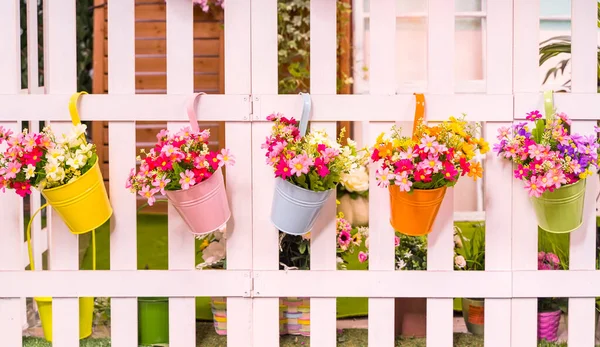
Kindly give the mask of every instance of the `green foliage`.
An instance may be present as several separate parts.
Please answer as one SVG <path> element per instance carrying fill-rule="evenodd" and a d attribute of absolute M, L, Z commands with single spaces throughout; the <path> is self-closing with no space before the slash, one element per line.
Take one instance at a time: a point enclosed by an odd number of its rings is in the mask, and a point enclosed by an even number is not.
<path fill-rule="evenodd" d="M 464 268 L 460 268 L 456 263 L 456 257 L 455 260 L 455 268 L 466 270 L 485 270 L 485 227 L 483 223 L 473 223 L 474 230 L 470 238 L 467 238 L 463 233 L 462 229 L 456 226 L 455 227 L 455 244 L 456 242 L 455 252 L 458 256 L 462 256 L 466 262 L 466 266 Z"/>
<path fill-rule="evenodd" d="M 301 92 L 309 92 L 310 82 L 310 0 L 278 0 L 278 52 L 279 74 L 279 94 L 295 94 Z M 349 4 L 343 3 L 338 0 L 337 11 L 338 18 L 343 18 L 341 15 L 350 13 L 351 9 Z M 352 82 L 347 76 L 341 76 L 337 81 L 338 90 L 344 85 Z M 338 55 L 344 53 L 340 48 L 339 41 L 343 37 L 338 37 L 338 47 L 337 51 Z"/>
<path fill-rule="evenodd" d="M 396 265 L 399 270 L 427 270 L 427 238 L 424 236 L 409 236 L 398 233 L 395 234 L 399 239 L 399 244 L 395 249 L 395 261 Z"/>
<path fill-rule="evenodd" d="M 566 67 L 571 61 L 571 36 L 556 36 L 544 41 L 540 43 L 539 60 L 540 67 L 545 62 L 551 58 L 563 54 L 568 55 L 564 59 L 560 60 L 556 65 L 548 70 L 545 76 L 543 83 L 546 83 L 551 76 L 554 78 L 559 74 L 564 74 Z M 598 88 L 598 92 L 600 92 L 600 45 L 597 57 L 598 61 L 597 68 Z M 558 91 L 570 91 L 571 85 L 571 78 L 563 84 L 563 89 Z M 600 29 L 600 3 L 599 1 L 598 12 L 598 26 Z"/>

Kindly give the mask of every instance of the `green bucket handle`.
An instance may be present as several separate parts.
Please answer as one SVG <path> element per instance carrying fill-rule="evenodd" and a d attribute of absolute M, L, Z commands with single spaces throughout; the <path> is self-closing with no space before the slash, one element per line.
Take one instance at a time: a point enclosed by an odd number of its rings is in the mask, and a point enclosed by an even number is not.
<path fill-rule="evenodd" d="M 544 92 L 544 99 L 545 117 L 547 121 L 551 121 L 554 120 L 555 111 L 556 111 L 554 106 L 553 91 L 549 90 Z"/>

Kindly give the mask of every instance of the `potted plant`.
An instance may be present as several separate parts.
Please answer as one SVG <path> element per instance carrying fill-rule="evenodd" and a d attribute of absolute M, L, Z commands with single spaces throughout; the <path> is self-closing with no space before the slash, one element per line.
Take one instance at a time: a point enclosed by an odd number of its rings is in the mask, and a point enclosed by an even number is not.
<path fill-rule="evenodd" d="M 347 257 L 355 257 L 363 264 L 368 258 L 366 252 L 360 251 L 362 245 L 368 242 L 368 228 L 353 228 L 340 214 L 336 220 L 337 249 L 338 269 L 346 269 Z M 301 335 L 308 336 L 310 332 L 310 298 L 288 298 L 279 299 L 280 313 L 280 334 Z M 280 250 L 280 270 L 308 269 L 310 262 L 310 233 L 302 235 L 292 235 L 280 232 L 279 246 Z M 199 269 L 211 268 L 216 269 L 223 268 L 226 262 L 225 249 L 226 235 L 221 236 L 218 232 L 215 237 L 203 237 L 200 248 L 204 262 L 198 265 Z M 218 335 L 227 335 L 227 316 L 226 297 L 212 297 L 211 302 L 215 329 Z"/>
<path fill-rule="evenodd" d="M 461 176 L 467 175 L 475 180 L 482 176 L 483 171 L 480 163 L 475 158 L 477 153 L 485 154 L 489 147 L 484 139 L 475 137 L 477 125 L 464 120 L 464 116 L 458 119 L 452 117 L 447 121 L 432 127 L 423 124 L 424 114 L 424 99 L 422 95 L 417 95 L 417 110 L 415 114 L 415 123 L 412 137 L 402 136 L 400 128 L 393 126 L 391 136 L 386 136 L 383 132 L 377 139 L 372 149 L 371 161 L 376 167 L 376 179 L 380 187 L 389 189 L 391 213 L 390 223 L 395 230 L 410 236 L 420 236 L 430 233 L 447 188 L 455 185 Z"/>
<path fill-rule="evenodd" d="M 483 224 L 480 223 L 476 225 L 470 238 L 466 237 L 461 228 L 455 226 L 455 251 L 454 266 L 455 270 L 460 270 L 483 271 L 485 268 L 485 230 Z M 478 298 L 462 298 L 462 308 L 463 318 L 468 331 L 476 335 L 484 335 L 484 299 Z"/>
<path fill-rule="evenodd" d="M 300 124 L 293 118 L 288 119 L 281 114 L 272 114 L 266 118 L 274 123 L 271 134 L 262 146 L 266 150 L 267 164 L 272 166 L 276 178 L 271 215 L 271 221 L 282 232 L 294 235 L 300 235 L 310 232 L 324 204 L 329 198 L 340 181 L 342 175 L 358 165 L 360 157 L 353 142 L 346 146 L 342 146 L 337 142 L 330 139 L 324 130 L 316 130 L 306 133 L 306 129 L 310 110 L 310 99 L 304 94 L 306 106 L 304 110 Z M 340 140 L 344 135 L 344 129 L 341 130 Z"/>
<path fill-rule="evenodd" d="M 169 299 L 166 297 L 138 297 L 138 341 L 140 345 L 169 344 Z M 145 265 L 145 270 L 149 269 L 149 265 Z"/>
<path fill-rule="evenodd" d="M 426 320 L 427 298 L 395 298 L 395 335 L 407 337 L 426 337 Z M 395 237 L 395 259 L 396 269 L 401 270 L 427 270 L 427 240 L 425 236 L 417 236 L 413 237 L 398 233 Z"/>
<path fill-rule="evenodd" d="M 340 183 L 337 187 L 337 198 L 340 203 L 338 206 L 338 211 L 344 214 L 345 219 L 354 226 L 367 226 L 369 221 L 368 214 L 369 190 L 369 174 L 366 166 L 361 165 L 341 175 Z"/>
<path fill-rule="evenodd" d="M 558 339 L 558 329 L 563 308 L 567 306 L 564 298 L 538 298 L 538 339 L 553 342 Z M 552 253 L 538 252 L 538 270 L 558 270 L 560 266 L 560 260 L 556 254 Z"/>
<path fill-rule="evenodd" d="M 181 216 L 189 227 L 191 232 L 197 235 L 206 234 L 224 228 L 231 215 L 223 178 L 222 167 L 235 165 L 235 159 L 228 149 L 223 149 L 219 152 L 210 151 L 208 146 L 210 134 L 209 130 L 200 131 L 197 122 L 193 104 L 198 95 L 195 95 L 188 106 L 188 114 L 191 127 L 186 127 L 175 133 L 163 129 L 157 135 L 158 143 L 148 152 L 142 149 L 141 154 L 136 158 L 140 164 L 138 172 L 132 169 L 125 187 L 147 199 L 149 205 L 153 205 L 158 194 L 166 195 Z"/>
<path fill-rule="evenodd" d="M 583 210 L 586 178 L 597 171 L 598 153 L 598 137 L 572 134 L 570 127 L 571 121 L 565 113 L 556 114 L 552 106 L 546 105 L 546 115 L 545 120 L 538 110 L 527 113 L 527 120 L 533 122 L 533 128 L 529 128 L 526 122 L 516 124 L 511 128 L 501 128 L 498 135 L 499 143 L 494 146 L 494 151 L 517 165 L 514 176 L 525 183 L 525 189 L 531 198 L 539 226 L 546 231 L 556 233 L 568 233 L 577 229 L 583 222 Z M 546 94 L 546 100 L 551 100 L 551 94 Z"/>
<path fill-rule="evenodd" d="M 81 124 L 77 109 L 77 101 L 83 93 L 76 93 L 70 98 L 69 109 L 73 126 L 68 134 L 56 135 L 50 127 L 46 127 L 39 133 L 31 133 L 26 129 L 17 134 L 0 126 L 0 144 L 6 142 L 6 147 L 0 154 L 0 190 L 13 189 L 19 196 L 24 197 L 31 194 L 31 187 L 38 189 L 47 202 L 31 215 L 26 232 L 31 271 L 36 270 L 32 255 L 31 236 L 31 222 L 42 209 L 49 205 L 53 208 L 73 234 L 81 234 L 93 231 L 107 221 L 112 216 L 112 210 L 104 184 L 98 161 L 95 145 L 87 143 L 85 134 L 87 125 Z M 92 334 L 94 298 L 83 297 L 79 299 L 79 336 L 81 340 Z M 52 341 L 52 297 L 35 297 L 46 341 Z"/>

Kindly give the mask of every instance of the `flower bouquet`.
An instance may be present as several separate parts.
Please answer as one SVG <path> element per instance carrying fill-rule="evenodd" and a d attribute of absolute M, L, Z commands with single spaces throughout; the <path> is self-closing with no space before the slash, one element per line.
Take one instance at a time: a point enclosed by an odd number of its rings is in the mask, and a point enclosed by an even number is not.
<path fill-rule="evenodd" d="M 461 176 L 467 175 L 475 180 L 482 176 L 482 166 L 475 159 L 478 153 L 485 154 L 488 150 L 488 144 L 484 139 L 475 137 L 476 125 L 468 123 L 462 118 L 457 119 L 453 117 L 448 121 L 432 127 L 423 124 L 418 120 L 423 118 L 418 106 L 415 118 L 415 126 L 412 137 L 402 136 L 400 128 L 394 126 L 390 137 L 382 133 L 371 150 L 371 161 L 376 167 L 376 179 L 380 187 L 390 189 L 391 224 L 398 232 L 411 236 L 420 236 L 430 233 L 447 188 L 455 185 Z"/>
<path fill-rule="evenodd" d="M 566 306 L 565 299 L 557 298 L 538 298 L 538 339 L 553 342 L 558 339 L 558 329 L 562 312 L 562 308 Z M 560 260 L 556 254 L 552 253 L 538 252 L 538 270 L 558 270 L 560 266 Z"/>
<path fill-rule="evenodd" d="M 515 163 L 514 177 L 525 182 L 525 188 L 532 200 L 539 226 L 545 231 L 557 233 L 567 233 L 575 230 L 582 224 L 585 187 L 585 178 L 596 172 L 598 165 L 598 136 L 583 136 L 571 133 L 570 128 L 571 120 L 563 113 L 548 115 L 545 120 L 538 110 L 527 113 L 527 119 L 535 124 L 531 129 L 526 122 L 516 124 L 511 128 L 501 128 L 497 137 L 500 142 L 494 145 L 494 151 L 499 155 Z"/>
<path fill-rule="evenodd" d="M 211 152 L 208 147 L 208 142 L 210 135 L 209 130 L 200 131 L 196 122 L 191 121 L 192 128 L 186 127 L 175 133 L 163 129 L 157 135 L 158 143 L 147 153 L 143 149 L 137 159 L 140 164 L 138 172 L 132 169 L 125 187 L 147 199 L 149 205 L 153 205 L 158 194 L 166 195 L 190 228 L 191 232 L 195 234 L 206 234 L 224 227 L 231 215 L 229 207 L 221 167 L 235 165 L 235 160 L 228 149 L 223 149 L 219 152 Z"/>
<path fill-rule="evenodd" d="M 354 142 L 342 147 L 339 143 L 330 139 L 324 130 L 312 131 L 305 136 L 305 123 L 302 132 L 298 126 L 298 122 L 293 118 L 289 119 L 280 114 L 273 114 L 266 118 L 274 123 L 271 134 L 262 146 L 266 150 L 267 164 L 272 166 L 276 179 L 274 197 L 272 205 L 271 220 L 278 229 L 288 234 L 297 235 L 305 234 L 311 230 L 323 206 L 334 191 L 343 174 L 358 166 L 357 162 L 359 157 Z"/>
<path fill-rule="evenodd" d="M 24 197 L 31 194 L 31 187 L 39 189 L 49 205 L 53 207 L 73 234 L 82 234 L 98 228 L 110 218 L 112 211 L 98 162 L 95 145 L 87 143 L 85 137 L 86 126 L 80 123 L 73 126 L 69 134 L 56 136 L 50 127 L 46 127 L 39 133 L 29 133 L 27 129 L 20 133 L 14 134 L 9 130 L 0 127 L 0 143 L 7 142 L 6 150 L 0 154 L 0 189 L 14 189 L 19 196 Z"/>

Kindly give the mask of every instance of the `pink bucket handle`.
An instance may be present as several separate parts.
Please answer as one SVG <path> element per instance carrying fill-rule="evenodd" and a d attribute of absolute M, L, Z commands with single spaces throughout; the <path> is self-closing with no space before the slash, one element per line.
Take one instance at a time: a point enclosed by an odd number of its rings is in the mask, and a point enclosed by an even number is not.
<path fill-rule="evenodd" d="M 206 95 L 206 93 L 202 92 L 198 92 L 200 93 L 195 93 L 191 99 L 190 97 L 190 99 L 187 106 L 187 112 L 190 123 L 191 128 L 193 132 L 199 132 L 199 128 L 195 108 L 196 101 L 199 100 L 199 96 L 202 95 Z"/>

